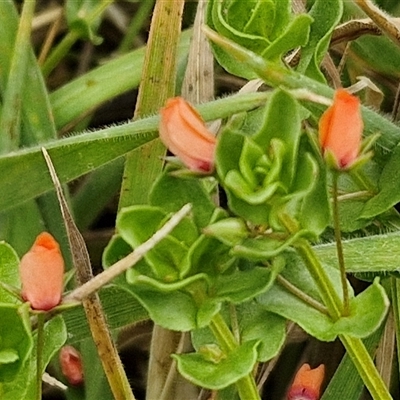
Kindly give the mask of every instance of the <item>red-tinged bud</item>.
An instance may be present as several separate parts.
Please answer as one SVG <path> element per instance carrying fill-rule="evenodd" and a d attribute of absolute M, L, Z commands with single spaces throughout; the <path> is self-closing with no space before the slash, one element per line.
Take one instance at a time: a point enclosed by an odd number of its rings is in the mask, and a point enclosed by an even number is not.
<path fill-rule="evenodd" d="M 167 148 L 186 165 L 190 169 L 196 172 L 203 173 L 207 173 L 212 172 L 214 165 L 214 158 L 216 143 L 216 138 L 210 133 L 201 117 L 194 108 L 181 97 L 176 97 L 168 100 L 166 106 L 161 111 L 161 119 L 159 128 L 160 138 Z"/>
<path fill-rule="evenodd" d="M 56 306 L 60 303 L 63 287 L 64 261 L 58 244 L 51 234 L 43 231 L 36 239 L 32 247 L 22 258 L 20 264 L 20 274 L 22 285 L 22 296 L 24 300 L 28 301 L 33 309 L 45 311 L 49 310 Z"/>
<path fill-rule="evenodd" d="M 311 369 L 309 364 L 305 363 L 301 367 L 297 373 L 290 389 L 287 396 L 288 400 L 320 400 L 320 391 L 322 383 L 324 378 L 325 372 L 325 366 L 322 364 L 318 367 L 314 369 Z"/>
<path fill-rule="evenodd" d="M 59 359 L 62 373 L 70 384 L 74 386 L 77 386 L 82 384 L 84 380 L 82 361 L 80 353 L 72 346 L 67 345 L 61 348 L 59 355 Z"/>
<path fill-rule="evenodd" d="M 338 169 L 345 169 L 350 167 L 358 157 L 360 150 L 363 127 L 363 123 L 360 110 L 360 102 L 358 98 L 343 89 L 338 89 L 335 94 L 332 106 L 329 107 L 322 116 L 319 123 L 319 136 L 320 144 L 324 154 L 328 152 L 332 154 Z"/>

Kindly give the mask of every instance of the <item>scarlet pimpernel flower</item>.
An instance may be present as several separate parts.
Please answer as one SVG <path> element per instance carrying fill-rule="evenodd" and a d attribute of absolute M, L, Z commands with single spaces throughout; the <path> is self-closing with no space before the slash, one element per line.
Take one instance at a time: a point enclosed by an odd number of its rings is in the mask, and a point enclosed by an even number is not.
<path fill-rule="evenodd" d="M 72 346 L 66 345 L 60 350 L 59 359 L 62 373 L 70 384 L 74 386 L 80 385 L 83 383 L 84 379 L 82 360 L 80 353 Z"/>
<path fill-rule="evenodd" d="M 22 296 L 24 300 L 28 301 L 33 309 L 45 311 L 49 310 L 56 306 L 60 303 L 63 287 L 64 260 L 60 251 L 59 245 L 52 235 L 46 232 L 42 232 L 37 237 L 32 247 L 22 258 L 20 264 L 20 274 L 22 285 Z"/>
<path fill-rule="evenodd" d="M 325 372 L 325 366 L 322 364 L 312 370 L 309 364 L 305 363 L 301 367 L 298 371 L 291 386 L 287 396 L 288 400 L 320 400 L 320 391 L 322 383 L 324 378 Z"/>
<path fill-rule="evenodd" d="M 167 148 L 184 163 L 187 167 L 193 171 L 201 173 L 210 173 L 214 168 L 214 157 L 215 153 L 216 139 L 207 128 L 201 117 L 193 107 L 181 97 L 176 97 L 168 100 L 165 107 L 161 109 L 161 119 L 159 128 L 160 138 Z"/>
<path fill-rule="evenodd" d="M 358 98 L 343 89 L 338 89 L 335 94 L 332 106 L 329 107 L 321 117 L 319 125 L 319 138 L 321 147 L 325 155 L 329 152 L 334 157 L 336 169 L 347 169 L 352 165 L 359 155 L 363 128 L 363 123 L 360 110 L 360 102 Z"/>

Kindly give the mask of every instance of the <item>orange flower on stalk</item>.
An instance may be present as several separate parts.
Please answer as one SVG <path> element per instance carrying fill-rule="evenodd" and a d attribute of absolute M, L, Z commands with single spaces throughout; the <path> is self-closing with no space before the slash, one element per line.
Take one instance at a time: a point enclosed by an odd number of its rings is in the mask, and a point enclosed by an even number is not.
<path fill-rule="evenodd" d="M 324 378 L 325 370 L 325 366 L 322 364 L 318 367 L 314 369 L 311 369 L 309 364 L 305 363 L 301 367 L 298 371 L 295 377 L 291 387 L 288 393 L 287 400 L 320 400 L 320 389 Z"/>
<path fill-rule="evenodd" d="M 161 119 L 159 128 L 160 138 L 167 148 L 185 164 L 190 169 L 197 172 L 204 173 L 212 172 L 214 165 L 214 157 L 216 142 L 216 138 L 210 133 L 201 117 L 193 107 L 181 97 L 176 97 L 168 100 L 165 107 L 161 111 Z"/>
<path fill-rule="evenodd" d="M 62 373 L 71 385 L 76 386 L 82 384 L 84 380 L 83 369 L 82 361 L 80 353 L 72 346 L 66 345 L 60 350 L 59 359 Z"/>
<path fill-rule="evenodd" d="M 333 156 L 338 169 L 345 169 L 351 166 L 359 155 L 363 128 L 363 123 L 360 110 L 360 103 L 359 99 L 343 89 L 338 89 L 335 94 L 332 106 L 329 107 L 322 116 L 319 123 L 319 139 L 321 147 L 324 153 L 330 152 Z"/>
<path fill-rule="evenodd" d="M 33 309 L 47 311 L 60 304 L 63 287 L 64 261 L 60 251 L 59 245 L 53 237 L 53 236 L 46 232 L 42 232 L 37 237 L 32 247 L 22 258 L 20 264 L 20 274 L 22 285 L 22 296 L 24 300 L 28 301 Z"/>

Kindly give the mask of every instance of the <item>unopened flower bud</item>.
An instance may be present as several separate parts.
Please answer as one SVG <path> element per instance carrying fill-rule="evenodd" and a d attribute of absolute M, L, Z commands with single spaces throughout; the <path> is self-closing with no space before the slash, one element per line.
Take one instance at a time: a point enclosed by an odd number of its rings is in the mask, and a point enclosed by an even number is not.
<path fill-rule="evenodd" d="M 330 153 L 334 157 L 336 169 L 346 169 L 352 165 L 359 155 L 363 128 L 363 123 L 360 110 L 360 102 L 358 98 L 343 89 L 338 89 L 335 94 L 333 103 L 325 112 L 320 119 L 319 128 L 319 141 L 324 154 Z"/>
<path fill-rule="evenodd" d="M 161 111 L 161 117 L 159 129 L 160 138 L 167 148 L 184 163 L 187 167 L 193 171 L 201 173 L 210 173 L 214 168 L 214 158 L 216 142 L 216 138 L 208 130 L 204 122 L 201 117 L 194 108 L 181 97 L 176 97 L 168 100 L 166 105 Z"/>
<path fill-rule="evenodd" d="M 72 346 L 66 345 L 60 350 L 59 359 L 62 373 L 71 385 L 76 386 L 82 384 L 84 380 L 83 369 L 82 361 L 80 353 Z"/>
<path fill-rule="evenodd" d="M 46 232 L 42 232 L 36 239 L 32 247 L 22 258 L 20 264 L 20 274 L 22 285 L 22 296 L 24 300 L 28 301 L 33 309 L 45 311 L 49 310 L 56 306 L 60 303 L 63 289 L 64 261 L 59 246 L 53 236 Z"/>

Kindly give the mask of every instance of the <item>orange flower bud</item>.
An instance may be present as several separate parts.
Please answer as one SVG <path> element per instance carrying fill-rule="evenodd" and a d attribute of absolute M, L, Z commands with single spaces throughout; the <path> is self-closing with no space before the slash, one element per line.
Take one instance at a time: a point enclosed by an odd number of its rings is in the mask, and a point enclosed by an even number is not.
<path fill-rule="evenodd" d="M 314 369 L 311 369 L 309 364 L 305 363 L 301 367 L 297 373 L 287 396 L 288 400 L 316 400 L 320 399 L 320 389 L 324 378 L 325 372 L 325 366 L 322 364 L 318 367 Z"/>
<path fill-rule="evenodd" d="M 332 107 L 331 105 L 322 116 L 319 123 L 319 136 L 320 144 L 324 154 L 328 151 L 335 157 L 337 168 L 341 169 L 348 168 L 355 161 L 359 154 L 363 127 L 363 123 L 360 110 L 360 103 L 359 99 L 343 89 L 338 89 L 335 94 Z"/>
<path fill-rule="evenodd" d="M 59 355 L 59 360 L 61 368 L 62 373 L 70 384 L 76 386 L 82 384 L 84 379 L 82 361 L 80 353 L 73 347 L 68 345 L 61 348 Z"/>
<path fill-rule="evenodd" d="M 159 128 L 160 138 L 169 150 L 176 156 L 190 169 L 197 172 L 206 173 L 211 172 L 214 167 L 214 156 L 216 143 L 216 139 L 208 130 L 201 117 L 194 108 L 181 97 L 176 97 L 168 100 L 166 106 L 161 111 L 161 119 Z"/>
<path fill-rule="evenodd" d="M 36 239 L 32 247 L 22 258 L 20 264 L 20 274 L 22 285 L 22 296 L 24 300 L 28 301 L 33 309 L 46 311 L 60 304 L 63 286 L 64 261 L 58 244 L 53 237 L 53 236 L 46 232 L 42 232 Z"/>

